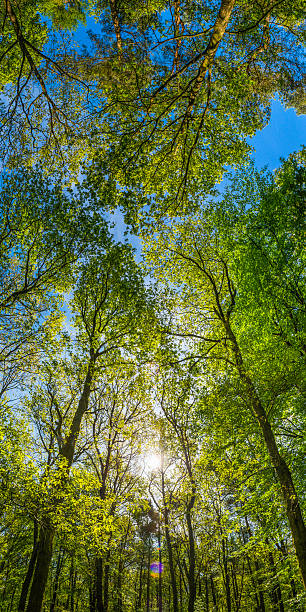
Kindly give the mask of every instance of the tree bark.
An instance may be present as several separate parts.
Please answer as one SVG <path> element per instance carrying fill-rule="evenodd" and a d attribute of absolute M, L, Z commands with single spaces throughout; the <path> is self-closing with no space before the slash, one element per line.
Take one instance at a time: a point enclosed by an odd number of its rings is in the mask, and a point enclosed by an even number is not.
<path fill-rule="evenodd" d="M 146 606 L 147 612 L 151 611 L 150 610 L 150 573 L 151 553 L 151 543 L 149 543 L 148 558 L 147 578 L 147 592 L 146 597 L 147 601 L 146 602 Z"/>
<path fill-rule="evenodd" d="M 143 553 L 141 560 L 139 574 L 139 585 L 137 601 L 136 609 L 137 611 L 141 611 L 142 603 L 143 580 L 143 569 L 144 555 Z"/>
<path fill-rule="evenodd" d="M 208 582 L 208 578 L 206 574 L 205 579 L 205 596 L 206 608 L 206 612 L 209 612 L 209 597 Z"/>
<path fill-rule="evenodd" d="M 38 545 L 38 524 L 36 519 L 34 518 L 33 546 L 33 547 L 28 567 L 26 575 L 23 584 L 20 596 L 18 607 L 18 612 L 24 612 L 26 604 L 27 596 L 33 574 L 37 555 Z"/>
<path fill-rule="evenodd" d="M 188 612 L 194 612 L 194 608 L 196 596 L 195 568 L 195 545 L 193 529 L 192 522 L 191 512 L 195 502 L 195 490 L 193 484 L 193 489 L 190 501 L 188 502 L 186 514 L 187 528 L 188 533 L 189 551 L 189 557 L 188 579 L 189 591 L 188 608 Z"/>
<path fill-rule="evenodd" d="M 101 557 L 97 557 L 99 558 L 96 558 L 96 568 L 95 591 L 95 602 L 96 612 L 104 612 L 103 607 L 103 562 Z"/>
<path fill-rule="evenodd" d="M 104 601 L 104 605 L 103 612 L 108 612 L 109 600 L 109 584 L 110 564 L 110 550 L 108 549 L 107 551 L 105 564 L 104 569 Z"/>
<path fill-rule="evenodd" d="M 206 75 L 207 71 L 212 65 L 220 43 L 222 40 L 229 22 L 235 4 L 235 0 L 222 0 L 209 42 L 204 53 L 204 58 L 199 68 L 196 76 L 194 80 L 194 84 L 190 93 L 186 114 L 186 120 L 190 119 L 191 115 L 197 96 L 200 91 Z"/>
<path fill-rule="evenodd" d="M 27 612 L 40 612 L 42 608 L 43 598 L 48 576 L 49 568 L 52 556 L 54 533 L 53 528 L 48 521 L 40 530 L 36 563 L 27 608 Z"/>
<path fill-rule="evenodd" d="M 218 606 L 217 605 L 217 601 L 215 589 L 214 584 L 213 577 L 211 574 L 210 578 L 211 586 L 212 596 L 214 607 Z"/>
<path fill-rule="evenodd" d="M 231 599 L 230 582 L 230 578 L 228 568 L 228 562 L 226 548 L 226 543 L 224 537 L 222 533 L 222 555 L 224 571 L 224 578 L 226 594 L 227 612 L 231 612 Z"/>
<path fill-rule="evenodd" d="M 161 543 L 161 527 L 160 522 L 161 518 L 159 512 L 158 525 L 158 537 L 159 559 L 160 569 L 158 577 L 158 608 L 159 612 L 162 612 L 162 575 L 161 566 L 162 562 Z"/>
<path fill-rule="evenodd" d="M 281 587 L 277 575 L 277 573 L 274 561 L 273 553 L 269 549 L 268 555 L 269 563 L 273 577 L 273 585 L 271 591 L 271 599 L 273 603 L 275 610 L 279 610 L 279 612 L 284 612 L 284 607 L 282 599 Z M 266 540 L 268 545 L 270 541 Z"/>
<path fill-rule="evenodd" d="M 120 19 L 116 0 L 109 0 L 110 4 L 111 14 L 115 32 L 117 44 L 118 54 L 120 61 L 122 61 L 122 41 L 121 34 Z"/>
<path fill-rule="evenodd" d="M 53 591 L 52 600 L 50 608 L 50 612 L 54 612 L 57 598 L 58 588 L 60 573 L 62 568 L 64 555 L 60 551 L 57 562 L 56 569 L 54 584 Z"/>
<path fill-rule="evenodd" d="M 164 514 L 165 534 L 169 565 L 171 585 L 173 604 L 173 612 L 178 612 L 178 596 L 176 578 L 173 558 L 173 554 L 172 545 L 169 527 L 169 515 L 168 508 L 164 505 Z"/>

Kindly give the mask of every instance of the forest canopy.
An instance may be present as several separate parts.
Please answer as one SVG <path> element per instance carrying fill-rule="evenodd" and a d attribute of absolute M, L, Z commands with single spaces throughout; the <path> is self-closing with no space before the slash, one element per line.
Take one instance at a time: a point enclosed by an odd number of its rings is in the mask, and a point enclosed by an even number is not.
<path fill-rule="evenodd" d="M 0 612 L 176 612 L 303 611 L 306 605 L 305 448 L 305 147 L 283 155 L 275 171 L 255 166 L 250 139 L 269 124 L 273 100 L 301 115 L 305 110 L 304 68 L 305 16 L 303 0 L 285 1 L 210 0 L 3 0 L 0 6 L 0 141 L 1 161 L 0 206 Z"/>

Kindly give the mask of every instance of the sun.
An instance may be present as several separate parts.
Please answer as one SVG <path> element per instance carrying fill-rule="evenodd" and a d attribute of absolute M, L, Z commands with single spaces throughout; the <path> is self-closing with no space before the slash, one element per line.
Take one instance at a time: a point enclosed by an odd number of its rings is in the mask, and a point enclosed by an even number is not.
<path fill-rule="evenodd" d="M 143 455 L 142 459 L 144 467 L 145 472 L 149 473 L 157 470 L 161 468 L 161 457 L 159 454 L 152 452 L 148 452 Z"/>

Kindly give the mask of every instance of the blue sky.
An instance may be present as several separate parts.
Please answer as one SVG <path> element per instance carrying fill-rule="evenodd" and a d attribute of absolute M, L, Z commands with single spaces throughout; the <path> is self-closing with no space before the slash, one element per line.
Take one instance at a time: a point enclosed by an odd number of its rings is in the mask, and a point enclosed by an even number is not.
<path fill-rule="evenodd" d="M 268 166 L 271 171 L 280 165 L 279 159 L 282 157 L 287 158 L 289 154 L 301 148 L 301 146 L 306 144 L 306 115 L 297 115 L 294 109 L 286 109 L 278 100 L 272 101 L 272 112 L 270 122 L 263 130 L 259 131 L 250 141 L 255 150 L 253 156 L 258 167 Z"/>

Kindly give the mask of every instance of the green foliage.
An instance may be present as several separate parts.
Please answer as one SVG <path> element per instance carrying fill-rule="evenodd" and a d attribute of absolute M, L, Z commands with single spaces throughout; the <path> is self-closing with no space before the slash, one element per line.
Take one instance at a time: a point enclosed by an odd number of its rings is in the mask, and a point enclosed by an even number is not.
<path fill-rule="evenodd" d="M 268 123 L 271 99 L 277 94 L 286 105 L 303 108 L 302 89 L 303 2 L 277 2 L 270 6 L 223 0 L 207 3 L 173 0 L 135 0 L 7 0 L 0 8 L 2 35 L 0 43 L 1 121 L 0 130 L 2 165 L 0 200 L 0 598 L 3 611 L 143 612 L 154 607 L 193 612 L 212 610 L 304 610 L 305 601 L 300 573 L 303 568 L 304 453 L 304 375 L 305 341 L 304 251 L 305 149 L 288 157 L 276 172 L 259 171 L 250 163 L 248 138 Z M 124 242 L 117 241 L 109 213 L 121 211 L 125 220 Z M 130 230 L 136 230 L 144 248 L 143 257 L 130 246 Z M 214 189 L 229 167 L 236 168 L 220 195 Z M 89 18 L 96 22 L 85 47 L 83 33 Z M 150 570 L 151 563 L 163 564 L 162 574 Z"/>

